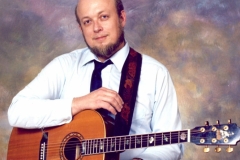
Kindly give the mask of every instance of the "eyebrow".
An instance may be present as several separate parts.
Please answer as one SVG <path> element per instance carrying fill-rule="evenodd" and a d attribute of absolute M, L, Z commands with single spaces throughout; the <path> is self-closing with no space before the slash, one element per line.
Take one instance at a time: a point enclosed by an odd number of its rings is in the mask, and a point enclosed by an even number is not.
<path fill-rule="evenodd" d="M 86 18 L 91 18 L 88 16 L 84 16 L 86 17 L 82 17 L 81 20 L 85 19 Z M 98 14 L 99 15 L 103 13 L 105 11 L 99 11 Z"/>

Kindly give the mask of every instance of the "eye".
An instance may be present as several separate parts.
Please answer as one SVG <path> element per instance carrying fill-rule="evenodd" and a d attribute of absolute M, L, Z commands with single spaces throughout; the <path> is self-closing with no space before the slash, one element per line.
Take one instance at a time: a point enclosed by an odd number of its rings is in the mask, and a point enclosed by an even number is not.
<path fill-rule="evenodd" d="M 84 20 L 83 23 L 84 25 L 88 25 L 92 22 L 89 20 Z"/>
<path fill-rule="evenodd" d="M 101 15 L 100 19 L 101 17 L 101 20 L 106 20 L 110 17 L 107 15 Z"/>

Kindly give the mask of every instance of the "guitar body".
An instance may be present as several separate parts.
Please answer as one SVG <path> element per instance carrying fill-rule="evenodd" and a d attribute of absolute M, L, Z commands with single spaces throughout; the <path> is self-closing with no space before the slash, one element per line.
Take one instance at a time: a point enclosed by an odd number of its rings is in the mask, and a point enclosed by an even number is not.
<path fill-rule="evenodd" d="M 10 138 L 8 147 L 7 160 L 77 160 L 119 160 L 119 153 L 129 149 L 144 148 L 165 145 L 175 144 L 187 142 L 191 142 L 198 145 L 217 146 L 223 145 L 228 147 L 227 151 L 232 153 L 233 149 L 229 146 L 235 145 L 240 139 L 240 129 L 236 123 L 221 124 L 200 126 L 191 129 L 176 131 L 164 132 L 136 135 L 113 136 L 114 122 L 110 117 L 102 117 L 98 112 L 91 110 L 87 110 L 81 112 L 74 116 L 71 123 L 56 127 L 47 128 L 43 130 L 39 129 L 27 129 L 13 128 Z"/>
<path fill-rule="evenodd" d="M 28 159 L 30 160 L 34 159 L 35 160 L 39 159 L 43 160 L 48 159 L 46 160 L 72 159 L 76 159 L 89 160 L 93 160 L 116 159 L 120 154 L 114 154 L 115 158 L 106 158 L 104 154 L 99 154 L 87 156 L 81 156 L 81 150 L 77 149 L 75 145 L 72 147 L 71 142 L 72 141 L 84 139 L 103 138 L 107 136 L 106 132 L 109 127 L 105 125 L 105 122 L 102 117 L 98 112 L 91 110 L 86 110 L 74 116 L 71 123 L 56 127 L 47 128 L 43 130 L 39 129 L 29 129 L 13 128 L 10 138 L 9 142 L 7 158 L 9 160 L 24 160 Z M 72 149 L 70 157 L 68 155 L 67 150 L 70 146 Z"/>

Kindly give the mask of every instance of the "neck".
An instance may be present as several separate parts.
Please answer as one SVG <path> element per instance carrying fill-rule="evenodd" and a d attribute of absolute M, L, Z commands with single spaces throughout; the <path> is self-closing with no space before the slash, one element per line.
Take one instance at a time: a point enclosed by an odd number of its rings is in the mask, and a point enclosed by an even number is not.
<path fill-rule="evenodd" d="M 108 58 L 100 56 L 97 57 L 100 62 L 105 62 L 106 60 L 110 58 L 120 50 L 124 47 L 126 43 L 125 44 L 125 39 L 113 52 L 113 54 L 109 57 Z"/>

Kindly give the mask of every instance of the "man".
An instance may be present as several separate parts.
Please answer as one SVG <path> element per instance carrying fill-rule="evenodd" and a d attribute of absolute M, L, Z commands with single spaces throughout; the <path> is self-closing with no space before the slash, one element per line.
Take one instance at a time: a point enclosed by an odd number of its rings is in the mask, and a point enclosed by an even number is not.
<path fill-rule="evenodd" d="M 76 10 L 77 19 L 83 36 L 88 47 L 83 49 L 76 50 L 70 53 L 57 57 L 44 68 L 35 79 L 14 97 L 8 112 L 9 121 L 12 126 L 24 128 L 38 128 L 55 126 L 71 122 L 73 116 L 82 111 L 88 109 L 96 110 L 101 108 L 110 112 L 113 117 L 122 110 L 124 102 L 118 93 L 122 69 L 129 52 L 130 48 L 124 37 L 123 29 L 126 23 L 126 15 L 121 0 L 79 0 Z M 142 55 L 142 65 L 140 79 L 132 121 L 130 132 L 129 134 L 140 134 L 179 130 L 181 129 L 181 122 L 177 106 L 177 102 L 175 90 L 169 74 L 166 68 L 160 63 L 146 55 Z M 125 160 L 138 158 L 148 160 L 157 160 L 180 159 L 181 153 L 181 145 L 176 144 L 157 147 L 153 147 L 131 150 L 127 150 L 120 155 L 120 159 Z M 101 62 L 105 62 L 109 59 L 114 63 L 109 65 L 102 70 L 102 87 L 94 91 L 90 92 L 90 85 L 94 64 L 93 59 Z"/>

